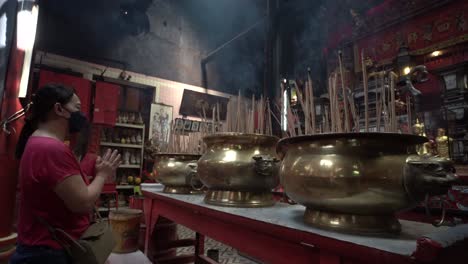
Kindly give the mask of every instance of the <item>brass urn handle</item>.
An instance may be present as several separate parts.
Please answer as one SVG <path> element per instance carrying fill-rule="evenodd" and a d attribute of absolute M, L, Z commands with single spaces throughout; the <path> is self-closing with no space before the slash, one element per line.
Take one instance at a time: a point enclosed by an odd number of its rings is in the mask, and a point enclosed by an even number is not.
<path fill-rule="evenodd" d="M 278 164 L 281 161 L 267 154 L 264 155 L 256 155 L 252 157 L 255 161 L 254 165 L 256 173 L 260 175 L 267 176 L 273 175 L 273 174 L 278 172 Z"/>
<path fill-rule="evenodd" d="M 424 201 L 423 200 L 426 194 L 433 195 L 441 195 L 446 194 L 449 189 L 458 181 L 452 161 L 446 158 L 435 156 L 425 155 L 421 156 L 417 155 L 412 155 L 407 158 L 404 174 L 404 179 L 403 179 L 405 188 L 409 196 L 416 202 Z"/>
<path fill-rule="evenodd" d="M 194 162 L 192 163 L 188 163 L 187 166 L 191 169 L 187 177 L 189 182 L 191 186 L 194 190 L 199 191 L 203 190 L 205 187 L 205 185 L 203 183 L 201 187 L 197 186 L 196 185 L 195 181 L 198 180 L 199 180 L 197 171 L 198 165 L 198 164 Z"/>
<path fill-rule="evenodd" d="M 455 169 L 452 161 L 446 158 L 442 157 L 426 155 L 418 156 L 420 155 L 412 155 L 407 158 L 406 163 L 403 180 L 404 186 L 409 197 L 415 202 L 420 202 L 424 200 L 426 201 L 426 208 L 428 201 L 428 196 L 443 195 L 447 193 L 451 186 L 457 183 L 458 179 L 455 173 Z M 443 211 L 442 220 L 437 224 L 433 224 L 437 226 L 443 225 L 445 214 L 445 207 L 443 206 Z M 425 212 L 429 212 L 427 208 Z"/>

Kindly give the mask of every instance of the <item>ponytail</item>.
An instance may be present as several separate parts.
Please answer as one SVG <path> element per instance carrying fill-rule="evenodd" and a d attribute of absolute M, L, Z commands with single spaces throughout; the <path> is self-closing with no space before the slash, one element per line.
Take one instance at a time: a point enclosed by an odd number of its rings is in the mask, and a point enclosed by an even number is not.
<path fill-rule="evenodd" d="M 36 129 L 37 129 L 36 126 L 32 120 L 26 119 L 25 123 L 21 131 L 16 148 L 15 155 L 18 160 L 21 159 L 23 153 L 25 149 L 27 141 Z"/>

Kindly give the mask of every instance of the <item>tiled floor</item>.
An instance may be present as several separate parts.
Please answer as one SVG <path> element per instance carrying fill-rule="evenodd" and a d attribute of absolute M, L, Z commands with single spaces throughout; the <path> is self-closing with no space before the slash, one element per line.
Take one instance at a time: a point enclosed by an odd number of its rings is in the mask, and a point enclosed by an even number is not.
<path fill-rule="evenodd" d="M 215 249 L 219 250 L 219 263 L 224 264 L 258 264 L 259 262 L 254 261 L 250 259 L 240 255 L 237 250 L 229 246 L 223 244 L 210 238 L 205 237 L 205 255 L 208 249 Z M 195 233 L 191 230 L 183 226 L 179 225 L 177 227 L 177 231 L 179 239 L 191 238 L 195 237 Z M 179 248 L 177 251 L 177 255 L 194 253 L 194 247 L 187 247 L 183 248 Z"/>

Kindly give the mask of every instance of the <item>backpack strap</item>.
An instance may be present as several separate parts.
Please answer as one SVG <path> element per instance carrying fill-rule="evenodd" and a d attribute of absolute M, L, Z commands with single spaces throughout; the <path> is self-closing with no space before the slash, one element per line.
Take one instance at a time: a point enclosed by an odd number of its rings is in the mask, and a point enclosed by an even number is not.
<path fill-rule="evenodd" d="M 77 247 L 84 252 L 86 252 L 86 249 L 80 244 L 70 235 L 62 229 L 52 227 L 46 220 L 38 216 L 36 216 L 37 220 L 46 227 L 54 240 L 66 250 L 69 255 L 71 253 L 69 248 L 73 245 L 72 244 Z M 60 239 L 57 235 L 58 231 L 63 237 L 67 238 L 64 240 L 65 239 Z"/>

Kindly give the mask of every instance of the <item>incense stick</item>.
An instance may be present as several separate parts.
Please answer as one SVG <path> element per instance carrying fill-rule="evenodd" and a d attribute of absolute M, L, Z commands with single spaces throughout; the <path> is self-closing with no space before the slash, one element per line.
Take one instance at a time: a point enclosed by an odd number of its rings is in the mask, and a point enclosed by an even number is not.
<path fill-rule="evenodd" d="M 310 120 L 312 123 L 311 130 L 312 128 L 312 134 L 315 134 L 316 132 L 316 126 L 315 117 L 316 119 L 315 112 L 315 106 L 313 89 L 313 85 L 311 76 L 310 71 L 311 71 L 309 67 L 308 70 L 307 76 L 308 80 L 307 84 L 308 89 L 308 93 L 309 99 L 308 99 L 310 103 L 310 107 L 308 107 L 309 112 L 307 113 L 311 115 L 311 119 Z"/>
<path fill-rule="evenodd" d="M 332 88 L 333 83 L 333 79 L 331 75 L 329 77 L 329 85 L 328 89 L 329 97 L 330 109 L 329 107 L 330 112 L 331 124 L 331 132 L 336 132 L 336 123 L 335 119 L 336 115 L 334 114 L 335 108 L 335 104 L 334 99 L 335 97 L 333 91 L 333 86 Z"/>
<path fill-rule="evenodd" d="M 365 64 L 364 55 L 364 51 L 362 51 L 361 54 L 361 59 L 362 69 L 363 79 L 364 99 L 364 103 L 365 111 L 364 109 L 365 119 L 365 131 L 368 132 L 369 132 L 369 124 L 368 105 L 368 83 L 367 68 Z"/>
<path fill-rule="evenodd" d="M 343 96 L 343 100 L 344 114 L 345 115 L 344 118 L 345 125 L 344 126 L 345 132 L 349 132 L 349 116 L 347 103 L 347 99 L 345 93 L 345 89 L 344 74 L 342 62 L 342 53 L 340 50 L 338 54 L 339 64 L 340 74 L 341 80 L 341 84 Z"/>
<path fill-rule="evenodd" d="M 337 131 L 338 132 L 340 133 L 343 132 L 342 121 L 341 116 L 341 112 L 339 103 L 338 98 L 337 83 L 338 75 L 336 72 L 334 78 L 333 83 L 333 87 L 335 99 L 335 111 L 336 115 Z"/>
<path fill-rule="evenodd" d="M 407 111 L 407 117 L 408 129 L 408 133 L 411 133 L 412 131 L 412 113 L 411 102 L 411 98 L 408 94 L 406 97 Z"/>
<path fill-rule="evenodd" d="M 391 101 L 391 105 L 392 119 L 391 118 L 392 126 L 392 132 L 397 132 L 397 128 L 396 109 L 395 90 L 395 78 L 397 78 L 397 76 L 394 72 L 390 71 L 389 73 L 390 83 Z"/>

